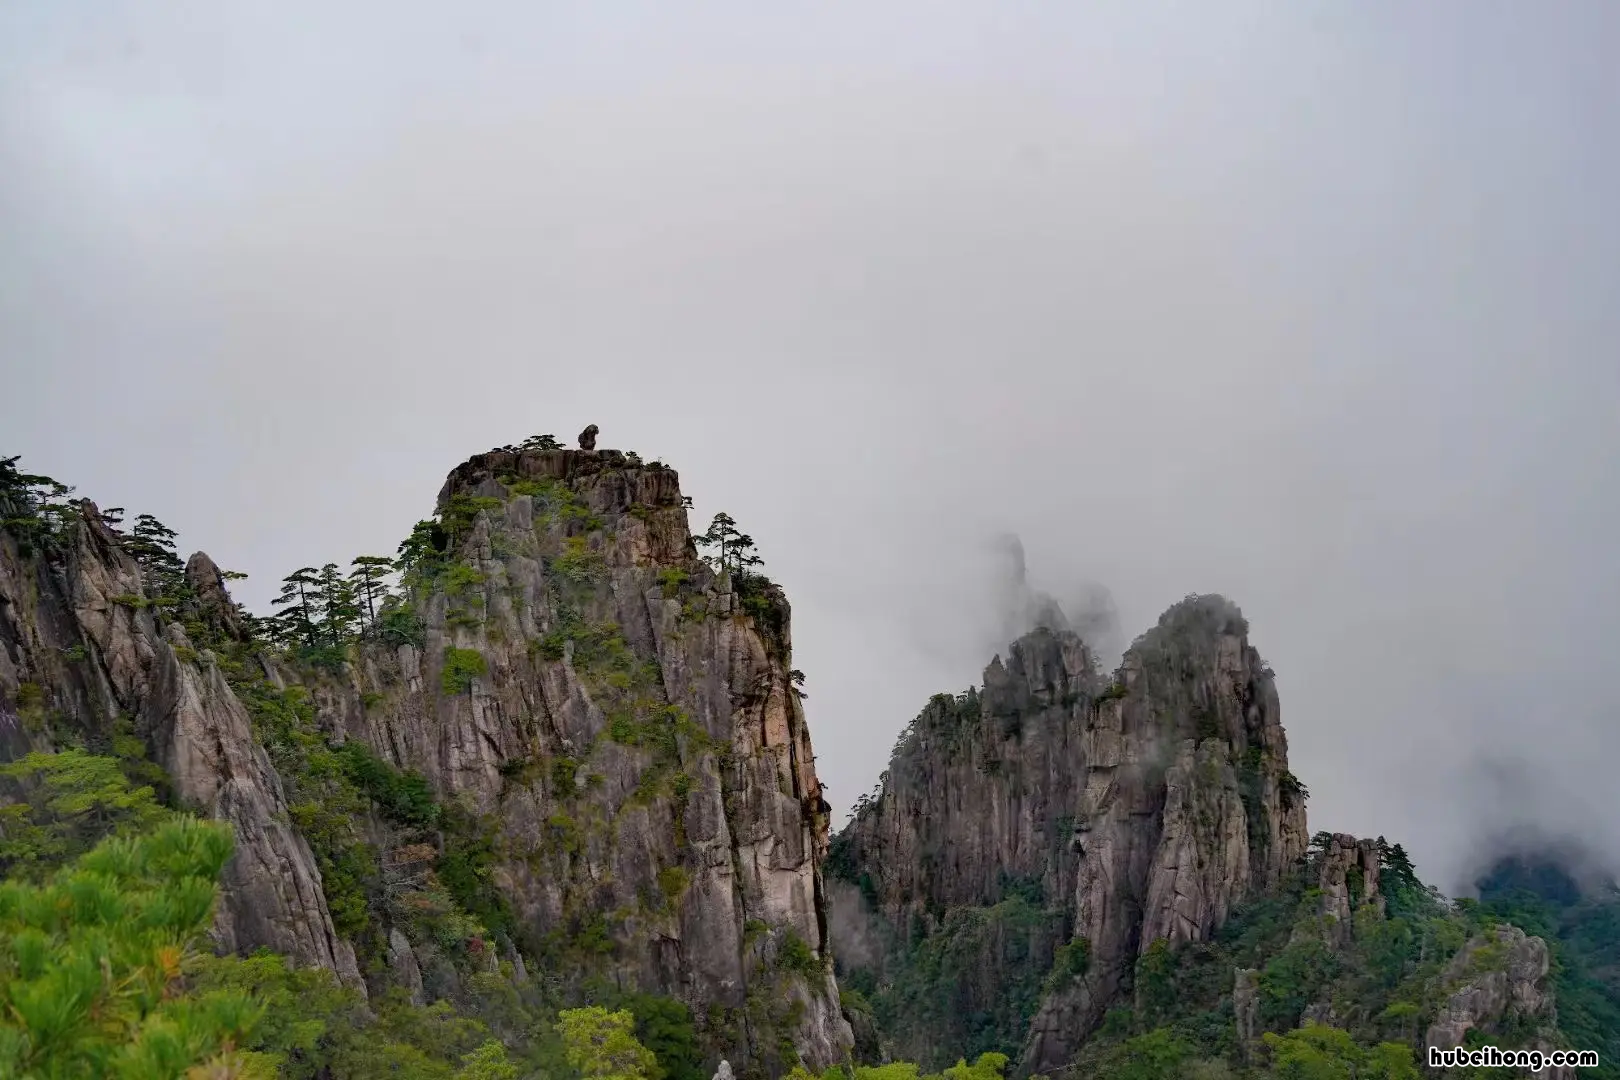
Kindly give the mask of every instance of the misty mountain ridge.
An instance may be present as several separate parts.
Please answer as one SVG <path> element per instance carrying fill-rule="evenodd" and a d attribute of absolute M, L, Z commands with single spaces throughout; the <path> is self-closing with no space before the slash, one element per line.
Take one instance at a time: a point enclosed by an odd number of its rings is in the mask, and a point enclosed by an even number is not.
<path fill-rule="evenodd" d="M 1521 828 L 1478 853 L 1478 897 L 1454 902 L 1423 882 L 1400 842 L 1309 829 L 1307 782 L 1291 770 L 1278 690 L 1239 606 L 1221 595 L 1185 596 L 1126 646 L 1111 596 L 1095 585 L 1061 601 L 1033 585 L 1016 535 L 992 543 L 996 648 L 977 686 L 933 696 L 900 735 L 878 786 L 835 835 L 813 750 L 788 601 L 744 527 L 723 513 L 695 533 L 676 470 L 631 452 L 596 448 L 592 428 L 570 450 L 548 434 L 476 455 L 449 472 L 435 506 L 393 552 L 293 571 L 270 613 L 249 613 L 230 597 L 231 574 L 200 552 L 183 561 L 163 523 L 79 500 L 68 486 L 0 462 L 0 868 L 10 953 L 0 952 L 0 1003 L 32 1022 L 0 1021 L 0 1064 L 25 1077 L 67 1060 L 179 1078 L 181 1058 L 245 1076 L 368 1077 L 371 1061 L 407 1077 L 597 1077 L 698 1080 L 727 1064 L 744 1080 L 843 1075 L 888 1080 L 959 1067 L 952 1080 L 1039 1075 L 1125 1079 L 1286 1076 L 1302 1060 L 1411 1078 L 1427 1044 L 1602 1048 L 1609 1076 L 1620 1054 L 1620 900 L 1596 856 Z M 174 923 L 154 969 L 147 939 L 118 954 L 135 990 L 86 989 L 46 1041 L 39 1002 L 66 999 L 99 934 L 135 935 L 158 911 Z M 42 899 L 113 882 L 135 907 L 36 925 Z M 612 1038 L 628 1057 L 611 1066 L 588 1049 Z M 158 1049 L 157 1031 L 184 1031 L 184 1055 Z M 51 941 L 63 963 L 30 960 L 33 941 Z"/>

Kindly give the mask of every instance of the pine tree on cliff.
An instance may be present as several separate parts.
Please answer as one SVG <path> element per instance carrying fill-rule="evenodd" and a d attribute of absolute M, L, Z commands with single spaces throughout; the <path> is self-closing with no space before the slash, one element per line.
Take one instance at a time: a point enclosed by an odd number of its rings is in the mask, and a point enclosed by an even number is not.
<path fill-rule="evenodd" d="M 23 553 L 29 553 L 52 545 L 73 512 L 73 507 L 66 501 L 75 489 L 47 476 L 23 473 L 17 468 L 18 456 L 0 459 L 0 527 L 15 536 Z"/>
<path fill-rule="evenodd" d="M 714 556 L 705 556 L 705 561 L 718 573 L 739 569 L 738 553 L 752 549 L 753 541 L 737 529 L 735 520 L 727 513 L 716 513 L 706 533 L 693 538 L 699 547 L 716 549 Z M 752 566 L 761 561 L 756 558 Z"/>
<path fill-rule="evenodd" d="M 177 599 L 185 595 L 188 590 L 184 574 L 184 565 L 176 553 L 175 539 L 178 534 L 150 514 L 139 514 L 125 545 L 140 566 L 143 583 L 151 596 Z"/>
<path fill-rule="evenodd" d="M 395 565 L 405 578 L 408 587 L 415 579 L 432 577 L 443 562 L 443 553 L 448 544 L 448 537 L 437 521 L 429 519 L 417 522 L 408 537 L 399 545 Z"/>
<path fill-rule="evenodd" d="M 742 533 L 733 541 L 731 551 L 733 572 L 740 578 L 752 573 L 755 568 L 763 565 L 763 559 L 756 553 L 755 544 L 751 536 Z"/>
<path fill-rule="evenodd" d="M 358 600 L 364 604 L 368 627 L 375 627 L 377 618 L 377 602 L 387 595 L 386 577 L 395 569 L 394 560 L 383 556 L 362 555 L 352 559 L 349 578 Z"/>
<path fill-rule="evenodd" d="M 329 646 L 338 647 L 350 639 L 361 614 L 353 584 L 343 577 L 336 563 L 329 563 L 322 567 L 319 577 L 319 607 L 322 630 Z"/>
<path fill-rule="evenodd" d="M 312 567 L 305 567 L 284 578 L 281 595 L 272 600 L 272 604 L 287 609 L 276 617 L 278 636 L 288 643 L 301 640 L 303 644 L 313 647 L 318 644 L 318 617 L 321 583 L 318 571 Z"/>

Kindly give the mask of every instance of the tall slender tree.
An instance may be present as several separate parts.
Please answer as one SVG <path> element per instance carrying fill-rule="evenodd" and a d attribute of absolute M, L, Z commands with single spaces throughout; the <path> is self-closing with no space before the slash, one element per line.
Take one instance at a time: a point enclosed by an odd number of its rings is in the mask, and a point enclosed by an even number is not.
<path fill-rule="evenodd" d="M 717 573 L 725 571 L 728 567 L 728 554 L 731 544 L 741 535 L 737 530 L 735 520 L 728 514 L 721 512 L 715 515 L 705 533 L 694 538 L 694 542 L 700 547 L 714 550 L 714 555 L 705 555 L 705 560 Z"/>
<path fill-rule="evenodd" d="M 319 572 L 321 628 L 328 644 L 335 647 L 340 646 L 353 636 L 355 626 L 361 614 L 353 584 L 345 578 L 335 563 L 327 563 Z"/>
<path fill-rule="evenodd" d="M 312 567 L 305 567 L 284 578 L 281 595 L 272 600 L 272 604 L 286 609 L 277 617 L 281 625 L 280 634 L 287 642 L 298 641 L 313 647 L 318 644 L 320 592 L 321 588 L 320 572 Z"/>
<path fill-rule="evenodd" d="M 375 627 L 377 616 L 377 603 L 387 595 L 387 577 L 395 568 L 394 560 L 384 556 L 363 555 L 352 559 L 349 578 L 358 599 L 364 606 L 368 627 Z"/>
<path fill-rule="evenodd" d="M 175 541 L 177 533 L 150 514 L 139 514 L 125 545 L 140 566 L 143 584 L 151 596 L 177 598 L 184 596 L 187 591 L 183 563 L 177 555 Z"/>

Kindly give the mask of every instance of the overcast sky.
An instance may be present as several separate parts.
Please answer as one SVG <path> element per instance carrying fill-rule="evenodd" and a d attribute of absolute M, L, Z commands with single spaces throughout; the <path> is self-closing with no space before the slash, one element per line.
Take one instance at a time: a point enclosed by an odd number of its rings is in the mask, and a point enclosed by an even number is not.
<path fill-rule="evenodd" d="M 1221 591 L 1240 603 L 1278 676 L 1294 769 L 1312 790 L 1311 827 L 1407 840 L 1425 876 L 1452 887 L 1479 835 L 1523 817 L 1620 851 L 1620 535 L 1620 166 L 1619 8 L 1611 3 L 711 3 L 132 3 L 12 0 L 0 9 L 0 447 L 102 502 L 155 513 L 223 565 L 251 573 L 241 595 L 260 610 L 290 569 L 394 549 L 458 461 L 497 444 L 600 424 L 602 442 L 674 464 L 703 517 L 724 508 L 751 534 L 795 605 L 795 639 L 820 766 L 839 810 L 874 783 L 896 734 L 931 693 L 975 683 L 996 645 L 993 535 L 1020 534 L 1034 584 L 1063 598 L 1106 585 L 1128 640 L 1187 592 Z"/>

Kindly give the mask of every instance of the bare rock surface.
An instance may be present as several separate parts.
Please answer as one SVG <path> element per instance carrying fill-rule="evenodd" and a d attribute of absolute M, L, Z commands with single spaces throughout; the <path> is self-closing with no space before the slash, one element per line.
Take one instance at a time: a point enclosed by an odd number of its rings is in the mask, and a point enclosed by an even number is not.
<path fill-rule="evenodd" d="M 840 873 L 865 880 L 881 917 L 898 928 L 914 917 L 957 906 L 996 904 L 1008 880 L 1039 880 L 1045 897 L 1059 898 L 1089 958 L 1085 972 L 1048 992 L 1031 1025 L 1022 1071 L 1046 1072 L 1063 1066 L 1125 989 L 1136 959 L 1155 942 L 1205 941 L 1241 901 L 1275 887 L 1307 848 L 1304 795 L 1290 773 L 1273 675 L 1247 640 L 1247 623 L 1233 603 L 1215 595 L 1177 603 L 1131 647 L 1113 678 L 1101 676 L 1087 643 L 1066 630 L 1036 629 L 987 667 L 982 688 L 957 697 L 936 696 L 901 741 L 878 792 L 863 803 L 837 844 Z"/>
<path fill-rule="evenodd" d="M 351 985 L 362 987 L 352 948 L 336 935 L 322 891 L 320 874 L 307 843 L 289 823 L 281 781 L 254 734 L 248 714 L 225 681 L 211 655 L 195 648 L 177 622 L 162 626 L 151 611 L 138 566 L 101 519 L 93 504 L 86 502 L 62 549 L 49 559 L 22 557 L 10 541 L 0 540 L 0 703 L 16 703 L 27 685 L 45 700 L 45 711 L 59 723 L 105 738 L 122 717 L 146 740 L 183 802 L 236 827 L 236 850 L 224 874 L 215 935 L 223 950 L 270 948 L 304 963 L 330 968 Z M 236 614 L 218 570 L 204 554 L 190 563 L 202 603 L 229 626 Z M 51 749 L 55 733 L 47 727 L 28 740 L 33 748 Z"/>

